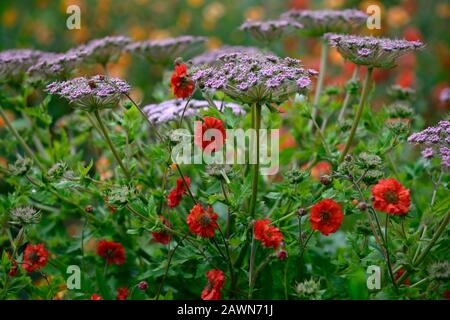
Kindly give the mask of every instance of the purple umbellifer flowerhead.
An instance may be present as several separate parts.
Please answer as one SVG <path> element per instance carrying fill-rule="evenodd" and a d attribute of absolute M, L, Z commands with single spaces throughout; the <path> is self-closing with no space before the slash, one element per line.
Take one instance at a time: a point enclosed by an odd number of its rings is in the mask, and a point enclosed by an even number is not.
<path fill-rule="evenodd" d="M 204 50 L 204 45 L 207 39 L 206 37 L 194 36 L 180 36 L 180 37 L 157 40 L 150 40 L 132 43 L 126 47 L 126 51 L 138 54 L 142 56 L 152 63 L 165 64 L 171 64 L 176 58 L 181 57 L 185 59 Z"/>
<path fill-rule="evenodd" d="M 424 147 L 424 150 L 422 151 L 422 155 L 425 159 L 440 158 L 441 160 L 442 167 L 447 169 L 450 168 L 450 121 L 446 120 L 442 120 L 444 121 L 439 121 L 437 125 L 433 127 L 429 127 L 419 132 L 411 134 L 408 138 L 408 142 L 411 144 L 418 145 Z"/>
<path fill-rule="evenodd" d="M 18 83 L 22 82 L 25 73 L 27 69 L 37 61 L 44 53 L 40 51 L 27 49 L 13 49 L 0 52 L 0 83 Z"/>
<path fill-rule="evenodd" d="M 209 51 L 202 54 L 196 56 L 190 60 L 191 64 L 194 66 L 200 66 L 206 64 L 210 65 L 215 63 L 222 56 L 228 54 L 239 52 L 244 52 L 250 54 L 262 54 L 261 50 L 255 47 L 237 46 L 223 46 L 223 47 Z"/>
<path fill-rule="evenodd" d="M 411 41 L 396 39 L 380 38 L 368 36 L 359 36 L 327 33 L 325 36 L 331 46 L 336 47 L 339 53 L 346 59 L 356 64 L 374 68 L 391 68 L 395 66 L 397 58 L 403 55 L 423 48 L 424 44 L 419 41 Z"/>
<path fill-rule="evenodd" d="M 90 78 L 81 77 L 62 82 L 54 82 L 48 85 L 46 90 L 51 94 L 56 95 L 67 100 L 81 109 L 87 111 L 109 108 L 116 106 L 124 94 L 128 94 L 131 88 L 127 82 L 117 78 L 107 78 L 101 74 Z"/>
<path fill-rule="evenodd" d="M 117 61 L 117 60 L 125 49 L 125 47 L 131 43 L 131 39 L 127 37 L 123 36 L 107 36 L 107 37 L 99 39 L 92 40 L 86 44 L 74 49 L 75 51 L 79 51 L 84 53 L 84 61 L 88 63 L 98 63 L 104 65 L 108 64 L 106 63 Z"/>
<path fill-rule="evenodd" d="M 169 122 L 169 121 L 179 119 L 182 115 L 186 102 L 181 99 L 172 99 L 161 103 L 151 104 L 144 107 L 143 110 L 146 114 L 151 122 L 158 124 Z M 211 107 L 216 108 L 222 112 L 225 108 L 230 108 L 235 115 L 245 115 L 244 109 L 239 105 L 235 103 L 217 101 L 213 101 L 214 105 L 212 106 L 206 101 L 191 99 L 186 109 L 184 116 L 186 118 L 198 115 L 202 110 L 207 110 Z"/>
<path fill-rule="evenodd" d="M 239 102 L 249 104 L 257 103 L 261 104 L 268 103 L 279 103 L 283 102 L 296 93 L 305 93 L 309 88 L 311 83 L 308 78 L 313 75 L 312 70 L 305 69 L 299 60 L 290 58 L 281 58 L 273 55 L 255 54 L 250 54 L 239 52 L 221 56 L 214 65 L 203 66 L 193 71 L 192 78 L 200 89 L 204 91 L 213 91 L 220 90 L 233 99 Z"/>
<path fill-rule="evenodd" d="M 290 33 L 297 29 L 301 29 L 303 27 L 300 23 L 290 20 L 282 19 L 284 20 L 255 21 L 246 21 L 240 26 L 239 30 L 249 32 L 249 34 L 257 40 L 262 42 L 269 43 L 275 40 L 279 39 L 285 35 Z"/>
<path fill-rule="evenodd" d="M 363 25 L 367 18 L 367 14 L 362 11 L 353 9 L 335 10 L 302 10 L 294 9 L 282 14 L 281 18 L 287 20 L 293 20 L 303 25 L 300 31 L 305 34 L 314 37 L 319 37 L 329 32 L 340 33 L 348 33 L 357 27 Z"/>
<path fill-rule="evenodd" d="M 72 49 L 64 53 L 51 53 L 49 52 L 42 55 L 27 71 L 30 82 L 37 82 L 41 81 L 48 82 L 55 79 L 62 80 L 68 79 L 82 64 L 88 52 L 81 50 Z"/>

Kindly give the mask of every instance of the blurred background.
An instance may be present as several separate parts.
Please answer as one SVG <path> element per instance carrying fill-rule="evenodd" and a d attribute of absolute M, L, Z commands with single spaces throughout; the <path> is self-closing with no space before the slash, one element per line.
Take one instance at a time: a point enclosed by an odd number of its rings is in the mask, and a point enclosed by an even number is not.
<path fill-rule="evenodd" d="M 17 48 L 32 48 L 50 51 L 63 51 L 93 39 L 111 35 L 129 35 L 133 40 L 158 39 L 187 34 L 208 36 L 208 49 L 216 48 L 225 44 L 238 45 L 258 45 L 248 35 L 238 30 L 239 25 L 248 18 L 254 20 L 277 18 L 279 14 L 291 8 L 320 9 L 358 8 L 365 11 L 369 5 L 376 4 L 382 9 L 382 30 L 369 30 L 364 28 L 363 32 L 383 36 L 398 37 L 410 40 L 420 39 L 427 44 L 426 49 L 418 54 L 405 56 L 400 62 L 398 67 L 391 70 L 375 72 L 375 78 L 378 86 L 388 86 L 396 84 L 417 89 L 417 96 L 413 107 L 429 119 L 441 118 L 449 109 L 449 103 L 439 98 L 443 90 L 449 86 L 450 54 L 450 1 L 441 0 L 356 1 L 334 0 L 313 1 L 308 0 L 128 0 L 1 0 L 0 5 L 0 49 Z M 145 102 L 161 100 L 168 94 L 167 80 L 161 84 L 162 67 L 148 64 L 125 54 L 116 64 L 109 66 L 112 75 L 128 79 L 135 89 L 132 95 Z M 316 40 L 292 35 L 273 45 L 270 49 L 283 56 L 300 57 L 308 67 L 319 68 L 320 47 Z M 330 50 L 329 61 L 333 66 L 326 81 L 330 85 L 342 85 L 351 77 L 351 64 L 346 64 L 336 51 Z M 71 5 L 78 5 L 81 9 L 81 30 L 70 30 L 66 29 L 67 9 Z M 86 74 L 102 73 L 100 69 L 82 70 Z M 382 98 L 377 100 L 378 107 L 383 104 L 383 90 L 377 90 Z"/>

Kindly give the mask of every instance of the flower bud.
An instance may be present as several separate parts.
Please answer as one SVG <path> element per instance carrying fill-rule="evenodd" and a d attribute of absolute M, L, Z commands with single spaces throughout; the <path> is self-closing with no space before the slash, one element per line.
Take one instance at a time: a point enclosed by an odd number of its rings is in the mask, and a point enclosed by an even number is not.
<path fill-rule="evenodd" d="M 146 291 L 148 288 L 148 283 L 146 281 L 142 281 L 138 283 L 137 288 L 143 291 Z"/>

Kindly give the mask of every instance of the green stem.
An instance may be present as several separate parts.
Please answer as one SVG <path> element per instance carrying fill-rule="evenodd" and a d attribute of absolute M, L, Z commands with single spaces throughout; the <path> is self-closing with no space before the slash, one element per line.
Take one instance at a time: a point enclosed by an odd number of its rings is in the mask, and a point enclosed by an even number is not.
<path fill-rule="evenodd" d="M 254 119 L 253 120 L 253 126 L 256 132 L 256 162 L 253 166 L 252 189 L 252 195 L 249 212 L 252 218 L 254 218 L 256 206 L 258 190 L 259 166 L 259 161 L 260 161 L 259 157 L 260 149 L 259 132 L 261 124 L 261 106 L 255 103 L 253 106 L 253 111 L 252 115 Z"/>
<path fill-rule="evenodd" d="M 390 218 L 389 215 L 387 215 L 385 223 L 385 243 L 386 257 L 389 274 L 391 278 L 391 280 L 395 288 L 397 287 L 397 286 L 392 269 L 392 265 L 391 263 L 389 250 L 388 239 L 388 227 Z"/>
<path fill-rule="evenodd" d="M 342 121 L 346 110 L 350 101 L 351 95 L 351 93 L 347 90 L 343 103 L 343 104 L 338 117 L 338 121 Z M 350 82 L 355 82 L 357 78 L 359 73 L 360 67 L 361 66 L 357 65 L 356 66 L 352 75 Z"/>
<path fill-rule="evenodd" d="M 321 58 L 318 82 L 317 81 L 317 86 L 314 99 L 313 106 L 312 120 L 315 121 L 318 114 L 318 108 L 320 97 L 323 87 L 324 80 L 327 66 L 328 46 L 328 45 L 325 39 L 322 39 L 322 45 Z"/>
<path fill-rule="evenodd" d="M 254 281 L 254 267 L 256 250 L 255 246 L 254 227 L 254 220 L 253 222 L 253 226 L 251 229 L 252 235 L 251 250 L 250 254 L 249 271 L 249 284 L 248 299 L 252 299 L 253 295 Z"/>
<path fill-rule="evenodd" d="M 361 118 L 365 103 L 368 95 L 373 68 L 368 68 L 365 78 L 363 86 L 362 93 L 358 107 L 357 112 L 352 125 L 351 131 L 343 151 L 339 160 L 339 162 L 342 162 L 347 154 L 349 150 L 356 132 L 359 122 Z"/>
<path fill-rule="evenodd" d="M 26 143 L 25 141 L 17 131 L 12 125 L 9 120 L 2 107 L 0 105 L 0 115 L 7 127 L 10 131 L 15 137 L 22 146 L 27 154 L 31 157 L 37 166 L 44 172 L 47 170 L 44 166 L 39 160 L 35 154 L 31 149 Z"/>
<path fill-rule="evenodd" d="M 125 166 L 124 165 L 118 153 L 113 144 L 105 127 L 102 121 L 98 110 L 95 110 L 94 114 L 97 121 L 102 134 L 105 140 L 109 146 L 111 151 L 112 151 L 113 155 L 126 176 L 129 181 L 131 177 L 129 172 Z"/>

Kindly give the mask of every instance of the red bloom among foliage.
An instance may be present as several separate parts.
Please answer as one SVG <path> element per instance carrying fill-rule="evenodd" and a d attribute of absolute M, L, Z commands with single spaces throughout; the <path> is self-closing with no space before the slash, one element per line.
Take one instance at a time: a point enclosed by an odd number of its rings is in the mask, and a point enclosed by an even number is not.
<path fill-rule="evenodd" d="M 176 188 L 172 189 L 167 198 L 168 205 L 171 209 L 179 205 L 181 201 L 183 196 L 187 193 L 187 189 L 184 183 L 182 178 L 179 178 L 176 182 Z M 189 177 L 185 177 L 185 180 L 188 187 L 190 187 L 190 181 Z"/>
<path fill-rule="evenodd" d="M 128 296 L 129 293 L 128 288 L 124 287 L 126 288 L 118 288 L 117 291 L 117 295 L 118 293 L 116 300 L 126 300 Z"/>
<path fill-rule="evenodd" d="M 46 265 L 49 257 L 49 252 L 45 249 L 45 245 L 42 243 L 36 245 L 28 244 L 24 251 L 23 258 L 23 268 L 28 272 L 32 272 L 36 270 L 40 269 Z"/>
<path fill-rule="evenodd" d="M 13 277 L 17 274 L 18 270 L 18 265 L 17 261 L 12 259 L 11 255 L 8 251 L 7 253 L 8 258 L 11 262 L 11 267 L 8 273 L 9 276 Z"/>
<path fill-rule="evenodd" d="M 342 223 L 344 216 L 340 205 L 331 199 L 324 199 L 316 204 L 311 208 L 310 219 L 311 227 L 315 230 L 319 230 L 322 234 L 326 236 L 337 231 Z"/>
<path fill-rule="evenodd" d="M 277 250 L 283 239 L 283 236 L 279 230 L 279 228 L 270 225 L 271 220 L 267 219 L 257 220 L 256 219 L 254 227 L 254 235 L 255 239 L 261 241 L 263 245 L 268 248 L 272 247 Z"/>
<path fill-rule="evenodd" d="M 196 124 L 195 131 L 195 144 L 204 149 L 211 145 L 209 148 L 212 152 L 216 152 L 223 147 L 226 137 L 226 133 L 223 121 L 214 117 L 204 116 L 202 126 Z M 210 131 L 210 129 L 214 129 L 219 131 L 221 135 L 220 139 L 216 139 L 218 132 Z"/>
<path fill-rule="evenodd" d="M 160 243 L 165 245 L 169 243 L 171 239 L 171 235 L 166 231 L 162 230 L 164 231 L 156 232 L 152 232 L 152 237 L 153 235 L 154 240 Z M 170 227 L 170 225 L 168 221 L 162 216 L 160 216 L 161 221 L 162 219 L 163 224 L 167 226 L 168 227 Z"/>
<path fill-rule="evenodd" d="M 102 300 L 104 299 L 100 296 L 94 293 L 94 295 L 93 293 L 90 299 L 91 300 Z"/>
<path fill-rule="evenodd" d="M 196 204 L 190 211 L 190 213 L 187 217 L 187 223 L 191 232 L 198 235 L 202 237 L 209 238 L 214 237 L 215 229 L 220 228 L 216 222 L 218 215 L 213 211 L 211 207 L 208 207 L 208 210 L 205 210 L 200 204 Z"/>
<path fill-rule="evenodd" d="M 224 285 L 225 279 L 223 271 L 216 269 L 215 269 L 208 271 L 206 274 L 208 281 L 208 282 L 201 294 L 201 299 L 206 300 L 220 300 L 221 296 L 221 291 Z"/>
<path fill-rule="evenodd" d="M 194 81 L 191 80 L 188 74 L 186 65 L 182 64 L 177 64 L 173 73 L 171 77 L 171 85 L 173 93 L 177 98 L 186 98 L 190 96 L 194 90 Z"/>
<path fill-rule="evenodd" d="M 410 196 L 409 189 L 407 189 L 403 186 L 396 180 L 392 178 L 380 180 L 377 185 L 372 188 L 372 194 L 374 198 L 374 208 L 378 210 L 389 214 L 398 215 L 405 215 L 408 213 L 410 204 Z"/>
<path fill-rule="evenodd" d="M 122 265 L 125 261 L 125 250 L 121 244 L 116 242 L 110 241 L 102 240 L 98 243 L 97 248 L 97 254 L 101 257 L 102 257 L 106 260 L 108 264 L 113 264 Z"/>

